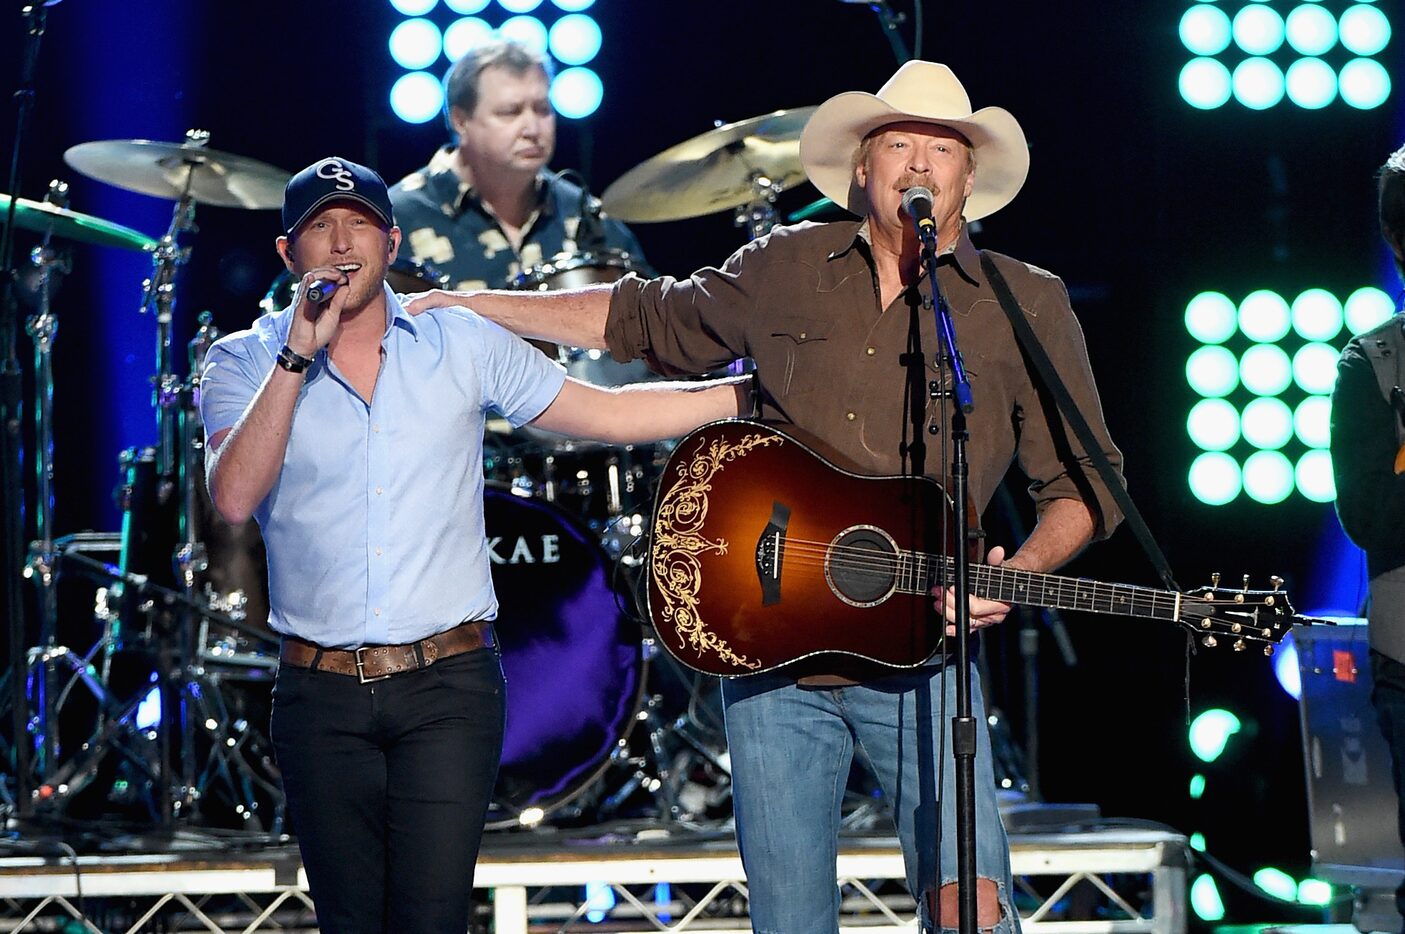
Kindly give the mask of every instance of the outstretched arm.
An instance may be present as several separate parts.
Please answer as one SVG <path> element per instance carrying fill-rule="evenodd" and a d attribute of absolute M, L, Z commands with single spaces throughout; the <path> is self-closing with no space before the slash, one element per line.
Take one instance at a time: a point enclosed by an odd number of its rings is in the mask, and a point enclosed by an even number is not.
<path fill-rule="evenodd" d="M 606 347 L 605 327 L 610 305 L 611 285 L 602 284 L 576 289 L 542 292 L 492 290 L 471 292 L 433 290 L 415 295 L 404 307 L 411 314 L 418 315 L 432 308 L 450 306 L 466 307 L 522 337 L 546 340 L 569 346 L 602 349 Z"/>
<path fill-rule="evenodd" d="M 658 382 L 633 384 L 607 390 L 569 377 L 554 401 L 532 422 L 534 426 L 573 437 L 619 444 L 642 443 L 681 436 L 699 426 L 715 420 L 732 417 L 749 411 L 750 377 L 697 382 Z"/>

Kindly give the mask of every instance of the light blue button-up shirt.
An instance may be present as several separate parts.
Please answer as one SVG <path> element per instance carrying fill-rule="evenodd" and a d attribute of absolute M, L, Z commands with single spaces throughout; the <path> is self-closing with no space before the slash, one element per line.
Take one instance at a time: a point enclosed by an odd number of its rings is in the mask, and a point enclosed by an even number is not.
<path fill-rule="evenodd" d="M 320 351 L 300 391 L 283 466 L 268 496 L 255 511 L 268 553 L 271 629 L 332 648 L 417 641 L 467 620 L 493 619 L 497 611 L 484 528 L 482 446 L 485 412 L 492 408 L 518 427 L 539 415 L 555 398 L 566 379 L 561 368 L 524 341 L 464 308 L 440 308 L 412 318 L 387 286 L 387 325 L 382 341 L 382 364 L 371 402 L 367 403 Z M 272 368 L 290 327 L 291 308 L 257 319 L 250 329 L 226 336 L 209 348 L 202 380 L 200 406 L 207 438 L 237 423 Z"/>

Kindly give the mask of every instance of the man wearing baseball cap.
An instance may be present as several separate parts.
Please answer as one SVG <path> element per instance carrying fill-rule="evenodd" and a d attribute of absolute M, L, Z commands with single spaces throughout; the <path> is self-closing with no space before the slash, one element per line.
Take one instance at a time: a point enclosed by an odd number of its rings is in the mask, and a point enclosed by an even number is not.
<path fill-rule="evenodd" d="M 971 240 L 967 222 L 994 214 L 1012 202 L 1026 178 L 1030 155 L 1015 117 L 994 106 L 974 111 L 964 88 L 946 65 L 915 60 L 902 66 L 876 94 L 849 91 L 829 99 L 814 112 L 800 139 L 800 158 L 812 183 L 858 219 L 779 228 L 735 253 L 721 268 L 702 269 L 688 279 L 625 279 L 611 286 L 562 295 L 426 293 L 410 310 L 459 301 L 521 333 L 585 347 L 608 347 L 618 361 L 642 356 L 663 372 L 701 372 L 745 354 L 755 359 L 761 416 L 793 424 L 825 443 L 841 466 L 865 474 L 893 476 L 915 468 L 940 481 L 949 462 L 942 445 L 950 424 L 949 393 L 931 399 L 928 383 L 943 380 L 935 322 L 920 302 L 926 291 L 914 221 L 902 205 L 905 191 L 929 189 L 939 257 L 938 284 L 950 306 L 977 405 L 970 415 L 970 494 L 979 516 L 1015 458 L 1029 479 L 1040 521 L 1010 558 L 997 546 L 986 560 L 1036 572 L 1054 569 L 1120 522 L 1120 513 L 1081 445 L 1072 437 L 1021 353 Z M 862 670 L 833 654 L 800 668 L 723 681 L 738 840 L 747 875 L 752 925 L 757 932 L 837 932 L 839 895 L 835 880 L 841 797 L 854 753 L 861 748 L 893 807 L 912 892 L 928 925 L 957 926 L 954 768 L 947 762 L 934 789 L 922 787 L 937 751 L 952 749 L 948 718 L 955 709 L 955 682 L 941 654 L 918 670 Z M 1043 270 L 990 253 L 1113 465 L 1122 462 L 1106 431 L 1081 332 L 1061 281 Z M 1008 846 L 996 805 L 988 734 L 981 729 L 977 749 L 977 922 L 982 929 L 1018 927 L 1011 900 Z M 976 628 L 998 623 L 1010 606 L 972 597 L 969 617 Z M 955 617 L 954 596 L 945 590 L 933 595 L 949 621 Z M 973 665 L 974 717 L 984 720 L 978 675 Z M 940 835 L 935 810 L 921 806 L 933 790 L 940 796 Z"/>
<path fill-rule="evenodd" d="M 651 384 L 606 392 L 574 380 L 528 343 L 461 307 L 411 317 L 383 279 L 401 241 L 385 184 L 375 172 L 344 158 L 322 159 L 293 176 L 285 192 L 278 252 L 300 282 L 291 305 L 212 345 L 201 383 L 209 488 L 218 511 L 232 523 L 257 518 L 269 555 L 270 627 L 282 636 L 271 731 L 321 930 L 327 934 L 439 934 L 468 928 L 473 868 L 503 744 L 504 688 L 490 624 L 497 612 L 484 529 L 482 443 L 485 413 L 493 408 L 513 423 L 621 445 L 672 437 L 738 410 L 740 383 Z"/>

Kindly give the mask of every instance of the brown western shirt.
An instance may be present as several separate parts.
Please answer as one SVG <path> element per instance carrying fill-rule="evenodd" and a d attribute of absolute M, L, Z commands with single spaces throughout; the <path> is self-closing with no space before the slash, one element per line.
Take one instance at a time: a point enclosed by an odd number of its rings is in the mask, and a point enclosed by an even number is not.
<path fill-rule="evenodd" d="M 909 470 L 914 407 L 922 425 L 917 439 L 926 443 L 922 471 L 940 481 L 949 463 L 949 400 L 930 398 L 930 381 L 951 382 L 937 367 L 939 343 L 933 311 L 921 307 L 917 286 L 908 288 L 886 308 L 880 306 L 878 281 L 864 225 L 855 221 L 782 227 L 740 249 L 720 268 L 706 268 L 685 279 L 625 277 L 613 290 L 605 333 L 617 361 L 644 357 L 657 372 L 672 375 L 717 369 L 744 355 L 755 359 L 760 418 L 790 423 L 820 441 L 850 469 L 872 475 L 899 474 Z M 968 416 L 971 501 L 982 512 L 1011 464 L 1018 460 L 1039 510 L 1056 497 L 1082 499 L 1095 512 L 1098 538 L 1107 535 L 1122 518 L 1106 487 L 1021 352 L 1010 325 L 981 269 L 978 252 L 964 231 L 953 249 L 939 257 L 938 280 L 948 303 L 974 398 L 974 411 Z M 1121 456 L 1108 435 L 1082 335 L 1061 279 L 1004 255 L 991 254 L 1112 465 L 1120 472 Z"/>

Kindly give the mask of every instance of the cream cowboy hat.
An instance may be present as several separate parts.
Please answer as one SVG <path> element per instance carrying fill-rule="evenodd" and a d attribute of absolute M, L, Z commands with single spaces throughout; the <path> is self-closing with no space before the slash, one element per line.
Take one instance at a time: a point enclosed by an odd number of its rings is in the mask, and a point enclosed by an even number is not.
<path fill-rule="evenodd" d="M 941 125 L 959 131 L 974 147 L 976 158 L 975 181 L 963 214 L 968 221 L 988 216 L 1013 201 L 1028 175 L 1029 157 L 1025 135 L 1013 116 L 999 107 L 988 107 L 973 113 L 965 89 L 947 65 L 923 61 L 908 61 L 875 95 L 863 92 L 844 92 L 821 103 L 806 125 L 799 140 L 800 159 L 809 179 L 822 193 L 857 216 L 866 213 L 866 196 L 854 179 L 853 158 L 862 140 L 876 129 L 895 122 L 916 121 Z"/>

